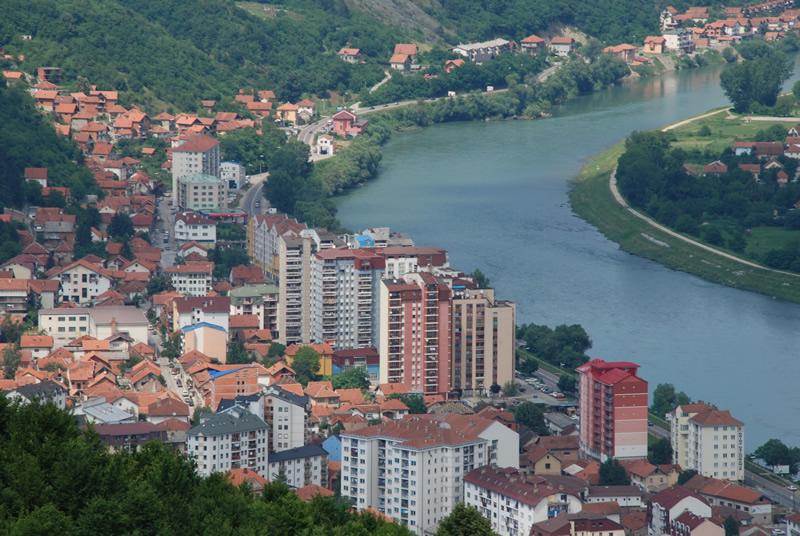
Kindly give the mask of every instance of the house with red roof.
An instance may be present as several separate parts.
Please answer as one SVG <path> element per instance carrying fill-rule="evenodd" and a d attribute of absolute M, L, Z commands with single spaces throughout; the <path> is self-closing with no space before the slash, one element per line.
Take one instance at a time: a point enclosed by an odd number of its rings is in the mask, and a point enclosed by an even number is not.
<path fill-rule="evenodd" d="M 546 45 L 544 39 L 536 35 L 529 35 L 521 40 L 520 44 L 521 50 L 530 54 L 537 54 L 544 50 Z"/>

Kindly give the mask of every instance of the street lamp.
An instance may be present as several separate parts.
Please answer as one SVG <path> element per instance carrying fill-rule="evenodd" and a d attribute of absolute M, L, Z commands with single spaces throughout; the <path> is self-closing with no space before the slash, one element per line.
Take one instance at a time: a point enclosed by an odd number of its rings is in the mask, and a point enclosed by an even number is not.
<path fill-rule="evenodd" d="M 264 156 L 262 153 L 260 156 L 259 154 L 259 174 L 263 173 L 262 172 L 262 168 Z"/>

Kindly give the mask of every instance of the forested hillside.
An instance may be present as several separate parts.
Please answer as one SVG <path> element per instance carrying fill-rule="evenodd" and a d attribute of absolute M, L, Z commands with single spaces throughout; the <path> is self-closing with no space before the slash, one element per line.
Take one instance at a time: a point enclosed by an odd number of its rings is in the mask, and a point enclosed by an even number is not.
<path fill-rule="evenodd" d="M 43 64 L 63 67 L 66 83 L 86 82 L 121 91 L 123 104 L 137 103 L 152 109 L 195 110 L 200 99 L 230 98 L 239 88 L 252 86 L 273 89 L 281 100 L 293 101 L 304 95 L 328 96 L 329 91 L 361 92 L 379 80 L 396 41 L 411 40 L 442 46 L 464 41 L 501 36 L 518 39 L 534 32 L 542 32 L 554 24 L 568 24 L 609 43 L 637 39 L 658 29 L 656 4 L 639 0 L 558 1 L 542 0 L 394 0 L 385 3 L 374 0 L 288 0 L 280 4 L 210 0 L 5 0 L 0 25 L 0 43 L 9 53 L 26 55 L 21 68 L 32 73 Z M 360 48 L 366 63 L 350 64 L 339 61 L 335 53 L 346 44 Z"/>
<path fill-rule="evenodd" d="M 48 184 L 54 186 L 69 186 L 73 197 L 80 199 L 94 187 L 94 180 L 87 168 L 77 165 L 82 157 L 78 147 L 71 141 L 57 135 L 52 127 L 35 109 L 31 97 L 21 89 L 0 87 L 0 206 L 21 206 L 25 199 L 23 175 L 25 167 L 47 167 L 49 172 Z"/>

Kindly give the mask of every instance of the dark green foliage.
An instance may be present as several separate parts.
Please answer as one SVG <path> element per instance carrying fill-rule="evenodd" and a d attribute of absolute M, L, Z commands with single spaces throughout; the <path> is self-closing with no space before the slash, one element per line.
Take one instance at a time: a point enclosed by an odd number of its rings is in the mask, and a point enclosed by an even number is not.
<path fill-rule="evenodd" d="M 133 235 L 134 230 L 130 215 L 120 212 L 114 215 L 109 225 L 108 230 L 109 234 L 115 241 L 123 243 L 127 242 Z"/>
<path fill-rule="evenodd" d="M 482 289 L 490 288 L 490 279 L 479 269 L 475 269 L 470 275 L 477 288 Z"/>
<path fill-rule="evenodd" d="M 512 380 L 508 380 L 502 387 L 502 391 L 504 396 L 509 397 L 514 397 L 518 395 L 520 390 L 518 385 Z M 492 388 L 493 387 L 498 384 L 493 384 Z"/>
<path fill-rule="evenodd" d="M 347 388 L 367 389 L 370 385 L 368 373 L 366 367 L 351 367 L 332 377 L 332 382 L 334 389 Z"/>
<path fill-rule="evenodd" d="M 181 352 L 182 346 L 182 333 L 178 331 L 173 334 L 165 338 L 160 356 L 172 359 L 179 358 L 182 354 Z"/>
<path fill-rule="evenodd" d="M 463 503 L 458 503 L 453 509 L 451 513 L 441 521 L 437 530 L 436 536 L 492 536 L 496 534 L 492 530 L 491 522 L 480 514 L 474 507 L 468 506 Z"/>
<path fill-rule="evenodd" d="M 739 524 L 733 516 L 729 515 L 725 520 L 723 525 L 725 533 L 725 536 L 739 536 Z"/>
<path fill-rule="evenodd" d="M 563 373 L 559 378 L 558 385 L 558 389 L 563 393 L 575 393 L 577 389 L 576 380 L 573 376 L 569 376 Z"/>
<path fill-rule="evenodd" d="M 649 462 L 656 465 L 667 464 L 672 464 L 672 458 L 673 450 L 669 439 L 664 438 L 660 438 L 650 445 L 648 451 L 648 458 Z"/>
<path fill-rule="evenodd" d="M 696 475 L 698 474 L 696 470 L 691 469 L 682 471 L 678 478 L 677 485 L 683 485 Z"/>
<path fill-rule="evenodd" d="M 549 430 L 545 422 L 542 406 L 526 401 L 514 407 L 512 411 L 517 423 L 526 426 L 539 435 L 549 435 Z"/>
<path fill-rule="evenodd" d="M 630 480 L 624 468 L 619 461 L 613 458 L 610 458 L 601 464 L 599 472 L 599 483 L 604 486 L 615 485 L 630 485 Z"/>
<path fill-rule="evenodd" d="M 786 56 L 781 50 L 762 41 L 753 40 L 742 44 L 738 49 L 739 53 L 746 60 L 728 65 L 721 75 L 720 82 L 725 93 L 731 101 L 736 112 L 749 112 L 757 105 L 769 107 L 774 106 L 783 83 L 791 74 L 791 64 Z"/>
<path fill-rule="evenodd" d="M 281 357 L 284 355 L 286 347 L 283 345 L 273 340 L 270 344 L 267 355 L 267 359 L 273 359 Z"/>
<path fill-rule="evenodd" d="M 652 403 L 650 409 L 651 412 L 661 418 L 664 418 L 666 414 L 671 413 L 677 406 L 690 403 L 690 399 L 685 393 L 676 391 L 674 385 L 667 383 L 657 385 L 654 391 Z"/>
<path fill-rule="evenodd" d="M 763 460 L 769 466 L 786 465 L 790 466 L 791 472 L 795 473 L 800 462 L 800 447 L 789 447 L 781 441 L 777 439 L 770 439 L 754 451 L 754 456 Z"/>
<path fill-rule="evenodd" d="M 241 265 L 249 265 L 250 259 L 245 250 L 240 247 L 232 247 L 223 249 L 219 247 L 209 250 L 209 260 L 214 262 L 214 277 L 218 279 L 227 279 L 233 267 Z"/>
<path fill-rule="evenodd" d="M 291 366 L 294 370 L 296 374 L 296 381 L 304 386 L 310 381 L 318 380 L 318 375 L 320 367 L 320 355 L 312 348 L 308 346 L 304 346 L 298 350 L 292 362 Z"/>
<path fill-rule="evenodd" d="M 387 397 L 390 399 L 396 398 L 401 400 L 409 409 L 409 413 L 414 414 L 423 414 L 427 413 L 427 408 L 421 395 L 417 394 L 392 394 Z"/>
<path fill-rule="evenodd" d="M 6 347 L 2 353 L 3 363 L 3 367 L 4 377 L 7 379 L 14 379 L 17 370 L 21 361 L 21 353 L 19 349 L 16 345 Z"/>
<path fill-rule="evenodd" d="M 0 169 L 0 206 L 20 207 L 25 201 L 26 189 L 24 185 L 24 167 L 47 167 L 49 172 L 48 184 L 54 186 L 65 186 L 70 188 L 73 198 L 82 199 L 85 194 L 95 189 L 94 179 L 89 171 L 78 164 L 83 160 L 77 145 L 57 135 L 52 127 L 37 111 L 30 96 L 21 89 L 0 87 Z M 0 18 L 0 42 L 4 42 L 2 27 L 4 22 L 15 8 L 6 4 L 3 9 L 5 16 Z M 19 8 L 27 13 L 29 8 Z"/>
<path fill-rule="evenodd" d="M 238 337 L 228 343 L 227 354 L 227 363 L 232 364 L 238 364 L 249 363 L 253 361 L 249 356 L 244 346 L 244 342 Z"/>
<path fill-rule="evenodd" d="M 270 483 L 263 497 L 256 496 L 245 486 L 235 489 L 221 473 L 205 478 L 198 477 L 188 458 L 158 443 L 150 443 L 137 453 L 110 453 L 100 442 L 96 433 L 80 431 L 72 415 L 53 406 L 28 405 L 16 406 L 0 396 L 0 533 L 17 535 L 154 534 L 187 535 L 210 534 L 328 534 L 339 536 L 351 534 L 409 535 L 402 527 L 389 525 L 371 516 L 350 514 L 347 505 L 334 498 L 319 498 L 306 504 L 283 485 Z"/>
<path fill-rule="evenodd" d="M 152 277 L 148 282 L 147 287 L 147 295 L 151 296 L 167 290 L 173 290 L 169 277 L 162 275 L 157 275 Z"/>
<path fill-rule="evenodd" d="M 12 317 L 7 313 L 3 318 L 2 323 L 0 323 L 0 342 L 5 343 L 19 343 L 22 332 L 22 326 L 18 323 L 12 320 Z"/>
<path fill-rule="evenodd" d="M 22 248 L 20 244 L 16 226 L 10 223 L 0 222 L 0 263 L 4 262 L 20 253 Z"/>
<path fill-rule="evenodd" d="M 561 325 L 553 329 L 543 325 L 530 324 L 519 326 L 519 334 L 525 342 L 527 349 L 538 357 L 554 365 L 566 368 L 573 369 L 589 360 L 585 353 L 591 346 L 591 340 L 582 326 L 578 325 Z"/>
<path fill-rule="evenodd" d="M 537 371 L 539 367 L 538 362 L 534 359 L 529 358 L 525 357 L 519 357 L 518 360 L 517 367 L 516 367 L 519 372 L 526 376 L 531 376 Z"/>
<path fill-rule="evenodd" d="M 241 163 L 245 166 L 247 174 L 256 174 L 265 171 L 269 168 L 273 154 L 286 143 L 286 134 L 267 121 L 262 129 L 263 133 L 259 136 L 254 129 L 242 129 L 227 134 L 219 138 L 220 144 L 220 149 L 224 159 Z"/>

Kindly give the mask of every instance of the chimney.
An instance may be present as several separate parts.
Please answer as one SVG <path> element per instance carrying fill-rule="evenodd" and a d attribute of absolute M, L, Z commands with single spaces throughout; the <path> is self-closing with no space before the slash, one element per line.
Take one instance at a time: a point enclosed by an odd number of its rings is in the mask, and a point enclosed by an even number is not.
<path fill-rule="evenodd" d="M 115 317 L 112 317 L 111 324 L 111 332 L 112 336 L 117 334 L 117 321 Z"/>

